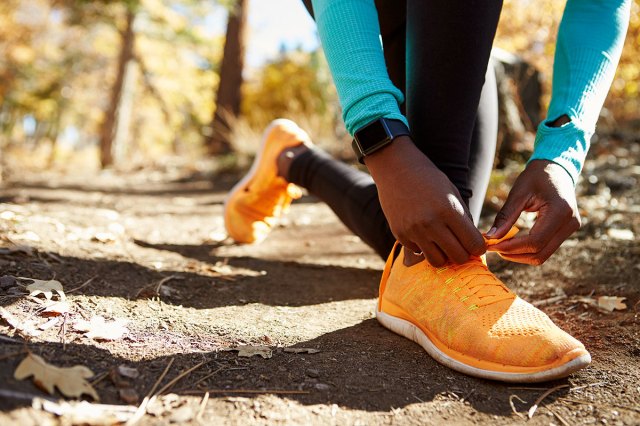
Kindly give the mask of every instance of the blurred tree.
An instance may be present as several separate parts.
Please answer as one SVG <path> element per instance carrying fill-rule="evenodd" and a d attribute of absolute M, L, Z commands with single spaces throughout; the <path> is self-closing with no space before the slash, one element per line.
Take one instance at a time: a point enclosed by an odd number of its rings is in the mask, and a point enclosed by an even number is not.
<path fill-rule="evenodd" d="M 116 78 L 111 90 L 109 103 L 103 119 L 100 131 L 99 148 L 100 146 L 100 163 L 103 168 L 113 165 L 114 159 L 114 151 L 113 142 L 117 133 L 123 134 L 122 126 L 124 122 L 129 122 L 125 118 L 123 113 L 128 110 L 123 107 L 125 99 L 125 95 L 129 97 L 133 96 L 131 85 L 132 81 L 135 35 L 134 26 L 135 22 L 137 5 L 130 5 L 126 10 L 126 22 L 124 30 L 121 33 L 121 43 L 120 52 L 118 56 Z M 121 143 L 123 138 L 121 135 L 119 139 Z"/>
<path fill-rule="evenodd" d="M 220 79 L 216 94 L 216 105 L 214 114 L 210 127 L 210 134 L 206 139 L 206 143 L 211 154 L 223 154 L 231 151 L 231 145 L 228 139 L 231 117 L 237 117 L 240 113 L 242 77 L 243 72 L 246 37 L 246 28 L 248 0 L 236 0 L 229 11 L 224 49 L 220 73 Z"/>
<path fill-rule="evenodd" d="M 293 51 L 283 50 L 278 58 L 268 63 L 256 74 L 254 78 L 246 83 L 243 90 L 242 114 L 254 128 L 262 128 L 276 117 L 310 118 L 316 116 L 322 121 L 321 126 L 333 129 L 340 123 L 337 95 L 332 84 L 329 71 L 321 51 L 308 52 L 298 49 Z"/>

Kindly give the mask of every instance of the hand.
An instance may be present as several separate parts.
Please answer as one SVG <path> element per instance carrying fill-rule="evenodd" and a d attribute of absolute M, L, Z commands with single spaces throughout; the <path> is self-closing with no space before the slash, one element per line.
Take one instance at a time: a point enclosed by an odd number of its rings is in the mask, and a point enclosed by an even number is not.
<path fill-rule="evenodd" d="M 439 267 L 449 261 L 465 263 L 471 255 L 481 256 L 486 250 L 482 236 L 474 225 L 457 189 L 450 181 L 413 143 L 409 137 L 403 135 L 389 145 L 365 158 L 365 162 L 377 185 L 380 202 L 393 234 L 403 246 L 415 252 L 422 252 L 432 266 Z"/>
<path fill-rule="evenodd" d="M 560 166 L 550 161 L 542 160 L 533 160 L 517 179 L 512 188 L 504 205 L 496 217 L 492 228 L 486 235 L 491 238 L 500 238 L 505 235 L 523 211 L 538 213 L 535 223 L 528 235 L 514 238 L 489 247 L 489 250 L 498 252 L 504 258 L 511 261 L 536 265 L 544 263 L 570 235 L 579 229 L 581 222 L 578 210 L 573 182 L 569 174 Z"/>

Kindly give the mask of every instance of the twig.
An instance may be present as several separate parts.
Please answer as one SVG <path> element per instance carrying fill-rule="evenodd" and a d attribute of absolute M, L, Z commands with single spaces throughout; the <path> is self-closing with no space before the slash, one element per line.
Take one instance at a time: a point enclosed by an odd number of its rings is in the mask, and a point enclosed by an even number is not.
<path fill-rule="evenodd" d="M 209 392 L 206 392 L 201 402 L 199 410 L 195 418 L 197 420 L 195 421 L 200 421 L 205 410 L 209 397 Z"/>
<path fill-rule="evenodd" d="M 147 397 L 151 397 L 154 393 L 159 384 L 166 375 L 167 374 L 169 369 L 173 363 L 175 358 L 171 358 L 165 369 L 154 384 L 150 391 L 148 392 Z"/>
<path fill-rule="evenodd" d="M 68 312 L 65 312 L 63 316 L 63 320 L 61 325 L 59 334 L 61 337 L 61 341 L 63 345 L 63 350 L 66 350 L 66 325 L 68 317 Z"/>
<path fill-rule="evenodd" d="M 255 394 L 309 394 L 309 391 L 289 390 L 265 389 L 266 390 L 240 389 L 206 389 L 208 390 L 196 391 L 198 390 L 190 391 L 185 391 L 184 394 L 188 395 L 192 395 L 199 394 L 204 392 L 209 393 L 232 393 Z"/>
<path fill-rule="evenodd" d="M 0 355 L 0 360 L 3 360 L 11 358 L 28 352 L 29 351 L 25 348 L 17 352 L 12 353 L 1 356 Z"/>
<path fill-rule="evenodd" d="M 129 426 L 133 425 L 139 421 L 143 417 L 146 412 L 146 408 L 149 403 L 152 399 L 152 395 L 154 394 L 155 390 L 159 384 L 166 375 L 174 361 L 175 358 L 171 358 L 164 370 L 152 387 L 139 406 L 134 414 L 125 424 L 125 425 Z"/>
<path fill-rule="evenodd" d="M 640 413 L 640 408 L 636 407 L 628 406 L 625 405 L 612 403 L 608 405 L 606 404 L 600 404 L 593 402 L 587 401 L 583 401 L 575 399 L 563 397 L 561 397 L 557 400 L 575 403 L 585 405 L 590 405 L 603 408 L 608 408 L 611 406 L 622 409 L 638 412 Z"/>
<path fill-rule="evenodd" d="M 167 277 L 166 277 L 159 281 L 156 287 L 155 292 L 157 294 L 159 294 L 160 289 L 162 285 L 171 280 L 176 279 L 182 279 L 184 278 L 178 275 L 171 275 Z"/>
<path fill-rule="evenodd" d="M 53 398 L 29 393 L 18 392 L 6 389 L 0 389 L 0 396 L 5 398 L 9 398 L 21 400 L 32 400 L 35 398 L 41 398 L 53 402 L 57 401 Z"/>
<path fill-rule="evenodd" d="M 97 276 L 93 276 L 95 277 L 92 277 L 88 280 L 79 286 L 75 288 L 65 292 L 65 294 L 68 294 L 81 289 L 90 284 Z"/>
<path fill-rule="evenodd" d="M 205 362 L 204 361 L 199 363 L 180 374 L 169 382 L 159 390 L 156 394 L 157 395 L 161 394 L 169 389 L 176 383 L 181 379 L 189 374 L 198 368 L 205 364 Z"/>
<path fill-rule="evenodd" d="M 534 403 L 530 408 L 528 411 L 528 418 L 531 419 L 535 413 L 539 405 L 547 396 L 556 391 L 561 389 L 570 387 L 571 386 L 566 384 L 564 385 L 560 385 L 553 388 L 549 389 L 540 396 Z"/>
<path fill-rule="evenodd" d="M 222 370 L 226 368 L 224 367 L 223 367 L 218 368 L 218 369 L 198 380 L 194 383 L 190 385 L 190 387 L 194 387 L 202 382 L 207 379 L 216 374 Z"/>
<path fill-rule="evenodd" d="M 564 426 L 571 426 L 561 415 L 554 410 L 553 411 L 550 407 L 546 407 Z"/>
<path fill-rule="evenodd" d="M 17 340 L 6 336 L 0 335 L 0 341 L 7 342 L 7 343 L 22 344 L 28 343 L 29 342 Z"/>
<path fill-rule="evenodd" d="M 527 402 L 523 400 L 518 396 L 514 394 L 511 394 L 509 398 L 509 403 L 511 407 L 513 413 L 517 415 L 519 417 L 523 419 L 525 418 L 525 416 L 515 408 L 513 401 L 514 398 L 519 400 L 522 403 L 526 404 Z"/>
<path fill-rule="evenodd" d="M 103 372 L 90 382 L 91 385 L 94 386 L 106 378 L 109 374 L 108 372 Z"/>
<path fill-rule="evenodd" d="M 567 298 L 567 295 L 558 295 L 560 296 L 556 296 L 541 300 L 533 302 L 532 305 L 536 306 L 536 307 L 554 303 L 563 300 Z"/>

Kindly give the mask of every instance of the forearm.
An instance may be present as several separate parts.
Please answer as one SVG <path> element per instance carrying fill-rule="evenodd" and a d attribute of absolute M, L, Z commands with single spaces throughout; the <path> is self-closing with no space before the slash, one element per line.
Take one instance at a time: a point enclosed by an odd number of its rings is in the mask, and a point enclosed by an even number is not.
<path fill-rule="evenodd" d="M 540 124 L 536 138 L 534 153 L 530 161 L 538 159 L 544 159 L 553 161 L 565 168 L 572 178 L 575 184 L 584 162 L 600 111 L 612 82 L 622 49 L 629 20 L 631 0 L 568 0 L 558 34 L 554 63 L 552 96 L 546 121 Z M 560 127 L 551 127 L 551 122 L 566 115 L 571 122 Z"/>
<path fill-rule="evenodd" d="M 392 84 L 388 76 L 381 43 L 377 12 L 373 0 L 313 0 L 314 13 L 320 37 L 338 93 L 343 110 L 343 117 L 348 131 L 352 134 L 358 129 L 373 120 L 382 117 L 402 120 L 407 124 L 406 118 L 401 114 L 399 106 L 403 101 L 402 92 Z"/>

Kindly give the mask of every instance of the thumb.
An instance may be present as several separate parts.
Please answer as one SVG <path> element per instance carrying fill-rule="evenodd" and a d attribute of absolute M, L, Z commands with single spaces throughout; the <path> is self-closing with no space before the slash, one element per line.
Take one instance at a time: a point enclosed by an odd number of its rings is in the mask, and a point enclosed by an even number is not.
<path fill-rule="evenodd" d="M 503 206 L 496 216 L 491 228 L 486 235 L 489 238 L 496 238 L 498 239 L 504 237 L 518 219 L 521 213 L 525 208 L 528 197 L 522 195 L 517 192 L 512 190 L 509 194 Z"/>

